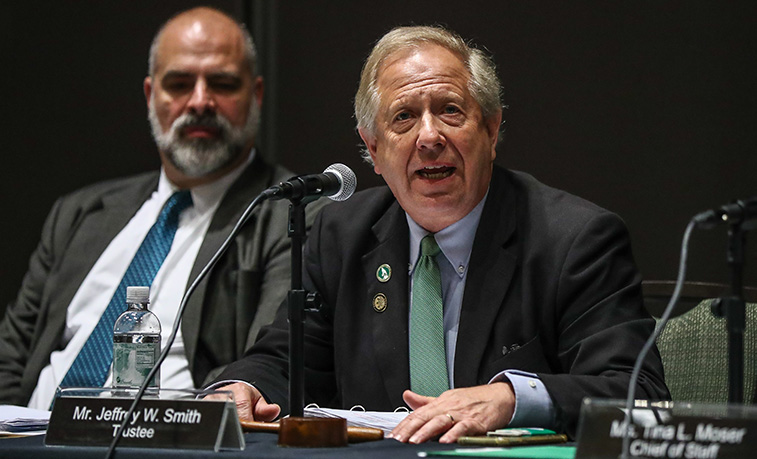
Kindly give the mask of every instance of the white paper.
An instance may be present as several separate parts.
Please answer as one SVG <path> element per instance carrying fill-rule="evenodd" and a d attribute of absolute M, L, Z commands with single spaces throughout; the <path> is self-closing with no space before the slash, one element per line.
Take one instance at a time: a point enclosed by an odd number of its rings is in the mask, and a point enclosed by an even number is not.
<path fill-rule="evenodd" d="M 0 435 L 6 435 L 10 434 L 19 435 L 31 435 L 43 433 L 48 426 L 51 411 L 33 409 L 25 407 L 10 405 L 0 405 Z"/>
<path fill-rule="evenodd" d="M 304 408 L 304 416 L 317 417 L 344 418 L 349 426 L 377 428 L 383 430 L 386 435 L 393 430 L 409 413 L 408 411 L 385 412 L 369 411 L 348 410 L 324 408 L 310 405 Z"/>

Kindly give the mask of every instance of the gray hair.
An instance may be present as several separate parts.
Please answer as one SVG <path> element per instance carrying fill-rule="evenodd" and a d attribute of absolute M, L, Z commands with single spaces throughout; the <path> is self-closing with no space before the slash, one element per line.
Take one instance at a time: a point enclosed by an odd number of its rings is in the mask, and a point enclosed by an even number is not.
<path fill-rule="evenodd" d="M 502 89 L 493 60 L 482 51 L 468 44 L 457 34 L 439 26 L 409 26 L 394 28 L 382 37 L 373 48 L 362 69 L 360 83 L 354 103 L 357 128 L 365 130 L 374 137 L 376 133 L 376 118 L 380 101 L 377 85 L 377 81 L 379 69 L 389 56 L 401 50 L 420 47 L 425 44 L 434 44 L 448 49 L 459 57 L 470 73 L 468 88 L 474 99 L 481 108 L 484 119 L 489 119 L 502 111 Z M 373 163 L 369 153 L 365 147 L 362 152 L 363 159 L 372 165 Z"/>
<path fill-rule="evenodd" d="M 237 21 L 220 10 L 205 7 L 205 9 L 210 9 L 228 18 L 238 26 L 242 35 L 244 46 L 244 55 L 249 67 L 250 74 L 253 79 L 258 75 L 257 70 L 257 52 L 252 37 L 247 28 L 244 24 Z M 158 46 L 163 33 L 167 26 L 175 19 L 191 10 L 187 10 L 174 15 L 162 25 L 154 37 L 150 47 L 148 62 L 148 75 L 153 79 L 157 60 Z"/>

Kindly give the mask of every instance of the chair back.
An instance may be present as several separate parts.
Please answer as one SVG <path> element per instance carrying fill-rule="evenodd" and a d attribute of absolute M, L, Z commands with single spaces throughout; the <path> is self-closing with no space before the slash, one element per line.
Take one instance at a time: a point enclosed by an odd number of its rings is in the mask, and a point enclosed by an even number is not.
<path fill-rule="evenodd" d="M 706 402 L 711 403 L 726 403 L 728 399 L 728 338 L 724 318 L 715 317 L 711 311 L 712 298 L 703 301 L 693 309 L 669 321 L 657 340 L 657 345 L 661 355 L 665 373 L 666 382 L 674 401 Z M 755 383 L 757 376 L 757 339 L 755 339 L 755 327 L 757 327 L 757 304 L 747 302 L 746 317 L 746 327 L 744 339 L 744 401 L 749 404 L 754 403 Z"/>
<path fill-rule="evenodd" d="M 690 283 L 684 286 L 682 298 L 694 307 L 671 319 L 657 339 L 657 345 L 661 355 L 665 373 L 666 382 L 674 401 L 683 401 L 709 403 L 726 403 L 728 399 L 728 337 L 725 319 L 713 316 L 711 309 L 714 297 L 721 296 L 728 291 L 726 286 L 717 284 Z M 746 403 L 754 403 L 757 378 L 757 296 L 754 288 L 745 289 L 746 309 L 746 327 L 744 339 L 744 398 Z M 649 296 L 660 299 L 666 295 L 665 284 L 668 288 L 667 299 L 672 295 L 674 283 L 658 282 L 643 285 L 645 302 Z M 660 316 L 660 312 L 652 315 Z"/>

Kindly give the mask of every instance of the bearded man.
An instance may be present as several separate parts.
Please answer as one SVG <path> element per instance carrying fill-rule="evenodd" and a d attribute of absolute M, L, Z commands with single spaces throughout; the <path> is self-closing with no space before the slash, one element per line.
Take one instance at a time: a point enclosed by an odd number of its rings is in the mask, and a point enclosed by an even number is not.
<path fill-rule="evenodd" d="M 160 171 L 99 183 L 58 199 L 51 211 L 19 293 L 0 324 L 0 402 L 48 409 L 58 386 L 110 386 L 110 351 L 101 356 L 91 344 L 99 327 L 112 333 L 113 318 L 125 308 L 125 298 L 119 294 L 152 234 L 170 207 L 177 222 L 172 230 L 167 252 L 148 278 L 139 277 L 139 285 L 150 285 L 150 308 L 161 321 L 164 344 L 174 324 L 175 315 L 185 291 L 229 234 L 251 199 L 265 189 L 294 175 L 282 168 L 266 164 L 254 146 L 263 92 L 263 81 L 256 71 L 256 52 L 248 31 L 222 12 L 207 8 L 196 8 L 178 14 L 164 24 L 155 37 L 150 50 L 148 75 L 143 82 L 150 122 L 162 165 Z M 289 259 L 290 241 L 286 234 L 287 205 L 266 203 L 256 211 L 227 251 L 189 299 L 179 333 L 161 370 L 161 386 L 169 388 L 199 388 L 250 347 L 260 327 L 271 321 L 290 284 Z M 102 371 L 80 370 L 94 366 Z M 115 313 L 108 304 L 118 304 Z"/>

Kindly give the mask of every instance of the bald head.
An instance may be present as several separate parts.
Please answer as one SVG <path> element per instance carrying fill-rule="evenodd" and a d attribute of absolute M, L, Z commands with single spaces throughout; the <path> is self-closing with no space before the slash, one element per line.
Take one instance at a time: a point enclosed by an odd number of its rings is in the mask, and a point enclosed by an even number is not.
<path fill-rule="evenodd" d="M 239 47 L 228 51 L 232 53 L 240 52 L 252 77 L 257 76 L 256 61 L 256 50 L 251 37 L 246 27 L 224 13 L 218 10 L 206 7 L 198 7 L 179 13 L 171 18 L 159 29 L 152 42 L 150 50 L 148 65 L 148 73 L 150 77 L 154 76 L 162 62 L 161 58 L 172 50 L 166 48 L 166 43 L 174 43 L 178 40 L 193 40 L 197 42 L 204 41 L 209 44 L 222 40 L 226 41 L 227 46 Z"/>

